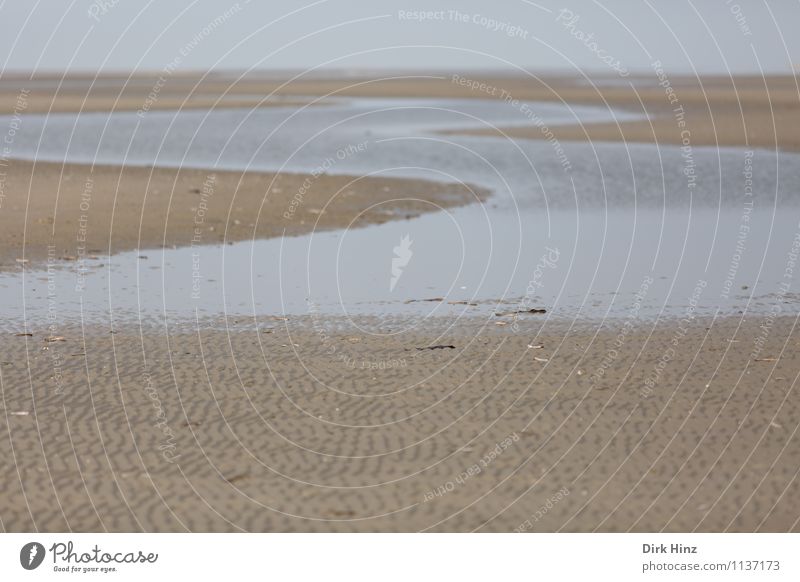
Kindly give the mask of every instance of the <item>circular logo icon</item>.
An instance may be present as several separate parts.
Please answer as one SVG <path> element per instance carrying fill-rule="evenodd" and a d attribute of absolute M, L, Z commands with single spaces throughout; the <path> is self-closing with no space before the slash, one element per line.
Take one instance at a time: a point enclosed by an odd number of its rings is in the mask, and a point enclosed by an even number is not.
<path fill-rule="evenodd" d="M 33 570 L 40 566 L 45 557 L 45 549 L 43 545 L 37 542 L 30 542 L 23 546 L 20 552 L 20 562 L 23 568 L 27 570 Z"/>

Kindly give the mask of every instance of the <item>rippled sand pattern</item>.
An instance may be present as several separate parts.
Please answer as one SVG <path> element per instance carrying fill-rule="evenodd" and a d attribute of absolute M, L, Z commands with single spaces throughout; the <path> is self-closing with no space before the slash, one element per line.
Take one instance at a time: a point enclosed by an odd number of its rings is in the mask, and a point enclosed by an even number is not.
<path fill-rule="evenodd" d="M 532 314 L 515 330 L 492 319 L 429 320 L 418 329 L 409 321 L 368 319 L 323 327 L 312 319 L 240 321 L 234 331 L 201 322 L 195 330 L 61 329 L 64 341 L 45 341 L 47 330 L 30 330 L 32 337 L 3 330 L 0 371 L 3 409 L 0 413 L 0 517 L 4 531 L 418 531 L 652 531 L 797 531 L 800 509 L 797 378 L 800 367 L 794 318 L 695 320 L 688 325 L 646 322 L 623 334 L 618 323 L 576 328 Z"/>

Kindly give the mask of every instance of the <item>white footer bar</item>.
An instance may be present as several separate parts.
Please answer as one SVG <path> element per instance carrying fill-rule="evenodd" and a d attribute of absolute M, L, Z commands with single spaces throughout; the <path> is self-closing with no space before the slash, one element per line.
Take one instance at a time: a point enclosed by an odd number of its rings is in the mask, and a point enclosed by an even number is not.
<path fill-rule="evenodd" d="M 161 580 L 176 576 L 197 575 L 203 580 L 218 579 L 233 582 L 248 580 L 402 581 L 409 582 L 438 579 L 463 581 L 478 580 L 731 580 L 800 581 L 800 534 L 68 534 L 1 534 L 0 539 L 0 580 Z"/>

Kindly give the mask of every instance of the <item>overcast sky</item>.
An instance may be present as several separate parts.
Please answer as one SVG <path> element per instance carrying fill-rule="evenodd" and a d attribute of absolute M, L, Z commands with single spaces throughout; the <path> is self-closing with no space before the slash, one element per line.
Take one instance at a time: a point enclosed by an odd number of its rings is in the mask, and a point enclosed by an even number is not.
<path fill-rule="evenodd" d="M 400 1 L 372 0 L 239 0 L 149 0 L 0 0 L 0 57 L 3 71 L 104 71 L 159 70 L 171 63 L 180 70 L 345 68 L 350 69 L 437 69 L 456 70 L 521 67 L 530 70 L 554 70 L 624 73 L 649 70 L 656 59 L 674 72 L 787 72 L 800 63 L 800 0 L 566 0 L 562 2 L 517 0 Z M 439 11 L 421 21 L 416 11 Z"/>

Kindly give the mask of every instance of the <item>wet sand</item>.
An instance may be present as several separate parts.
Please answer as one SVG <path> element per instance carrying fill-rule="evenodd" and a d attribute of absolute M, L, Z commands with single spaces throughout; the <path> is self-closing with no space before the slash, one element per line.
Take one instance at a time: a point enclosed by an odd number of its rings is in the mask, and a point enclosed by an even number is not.
<path fill-rule="evenodd" d="M 471 73 L 459 75 L 432 72 L 425 74 L 398 73 L 372 76 L 334 75 L 300 76 L 296 79 L 265 79 L 257 76 L 181 75 L 160 79 L 158 75 L 69 77 L 66 86 L 61 77 L 38 76 L 31 80 L 7 75 L 0 82 L 0 113 L 12 114 L 17 106 L 21 88 L 25 88 L 25 111 L 42 113 L 111 110 L 164 109 L 222 107 L 253 107 L 281 105 L 277 98 L 293 100 L 296 96 L 467 98 L 557 102 L 619 108 L 649 116 L 650 120 L 552 128 L 558 139 L 616 141 L 671 144 L 683 144 L 683 130 L 688 129 L 692 146 L 745 146 L 800 151 L 800 136 L 796 129 L 800 124 L 800 81 L 794 76 L 702 76 L 660 75 L 655 66 L 651 75 L 626 77 L 602 76 L 588 77 L 545 74 L 513 75 Z M 504 135 L 529 139 L 544 139 L 540 128 L 498 128 Z M 683 107 L 685 126 L 679 126 L 675 110 Z M 157 98 L 148 99 L 155 86 L 159 87 Z M 482 130 L 476 133 L 497 134 L 492 130 Z"/>
<path fill-rule="evenodd" d="M 775 150 L 800 151 L 800 134 L 796 130 L 800 122 L 800 83 L 794 77 L 747 77 L 723 78 L 657 77 L 653 76 L 640 84 L 605 86 L 601 79 L 597 85 L 573 89 L 553 87 L 559 96 L 569 103 L 587 103 L 617 107 L 645 116 L 644 120 L 551 127 L 555 138 L 564 141 L 580 140 L 722 147 L 737 146 Z M 514 127 L 482 130 L 471 134 L 494 135 L 528 139 L 547 139 L 540 128 Z"/>
<path fill-rule="evenodd" d="M 359 320 L 368 332 L 337 332 L 333 320 L 239 320 L 230 334 L 201 321 L 195 329 L 147 330 L 68 327 L 56 331 L 65 341 L 45 342 L 52 330 L 31 328 L 32 337 L 3 335 L 0 491 L 0 513 L 4 530 L 215 531 L 798 531 L 800 527 L 800 454 L 796 386 L 800 365 L 795 317 L 695 320 L 684 329 L 672 322 L 640 322 L 625 331 L 616 324 L 567 326 L 530 314 L 517 331 L 492 319 L 429 320 L 413 331 L 388 336 L 408 321 Z M 455 348 L 422 349 L 445 344 Z"/>
<path fill-rule="evenodd" d="M 112 253 L 128 250 L 219 243 L 289 235 L 382 223 L 392 218 L 410 218 L 439 207 L 446 208 L 482 200 L 487 192 L 467 186 L 377 177 L 219 172 L 189 169 L 98 166 L 12 161 L 5 167 L 0 186 L 0 268 L 18 267 L 21 261 L 40 261 L 52 255 L 57 259 L 76 260 L 82 256 Z"/>

